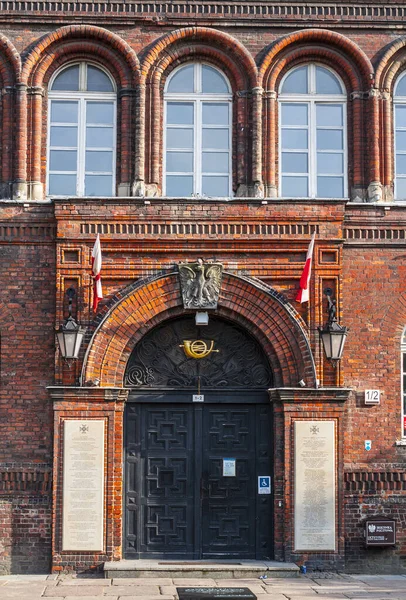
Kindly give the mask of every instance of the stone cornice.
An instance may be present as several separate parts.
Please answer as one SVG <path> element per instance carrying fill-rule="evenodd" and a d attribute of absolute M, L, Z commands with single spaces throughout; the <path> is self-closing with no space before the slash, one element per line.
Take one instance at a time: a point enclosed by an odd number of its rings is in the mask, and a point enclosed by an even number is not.
<path fill-rule="evenodd" d="M 106 387 L 81 387 L 59 386 L 50 386 L 47 388 L 53 401 L 79 402 L 124 402 L 127 400 L 129 389 Z"/>
<path fill-rule="evenodd" d="M 293 403 L 328 403 L 337 402 L 342 403 L 347 401 L 352 390 L 351 388 L 310 388 L 300 387 L 298 388 L 272 388 L 268 390 L 269 396 L 271 402 Z"/>
<path fill-rule="evenodd" d="M 220 19 L 224 27 L 245 26 L 267 27 L 271 24 L 289 28 L 297 26 L 304 27 L 321 27 L 327 21 L 336 28 L 380 28 L 401 30 L 405 27 L 406 9 L 404 2 L 392 0 L 384 4 L 376 1 L 372 3 L 367 0 L 324 2 L 320 0 L 313 0 L 309 3 L 280 0 L 279 2 L 230 0 L 223 2 L 219 0 L 197 0 L 193 2 L 178 0 L 153 0 L 147 3 L 137 0 L 117 1 L 85 0 L 78 5 L 64 0 L 58 2 L 41 0 L 0 0 L 0 22 L 23 23 L 36 21 L 71 21 L 78 18 L 82 22 L 93 22 L 96 18 L 99 24 L 104 25 L 111 23 L 129 23 L 150 21 L 155 23 L 175 25 L 184 25 L 192 19 L 200 24 L 218 23 Z"/>

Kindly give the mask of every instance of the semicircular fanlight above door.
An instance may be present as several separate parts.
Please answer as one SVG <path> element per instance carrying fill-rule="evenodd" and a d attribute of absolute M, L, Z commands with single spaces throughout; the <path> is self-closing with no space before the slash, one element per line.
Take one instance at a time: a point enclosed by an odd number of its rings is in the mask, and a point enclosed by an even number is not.
<path fill-rule="evenodd" d="M 254 388 L 263 389 L 272 386 L 273 380 L 272 372 L 264 352 L 258 342 L 241 328 L 233 324 L 210 316 L 209 325 L 199 328 L 195 326 L 194 317 L 189 317 L 165 322 L 148 333 L 135 347 L 128 362 L 124 381 L 125 387 L 150 389 L 159 388 L 195 388 L 200 376 L 200 384 L 206 388 Z M 197 340 L 214 341 L 214 347 L 219 350 L 200 360 L 186 357 L 182 347 L 184 340 Z"/>

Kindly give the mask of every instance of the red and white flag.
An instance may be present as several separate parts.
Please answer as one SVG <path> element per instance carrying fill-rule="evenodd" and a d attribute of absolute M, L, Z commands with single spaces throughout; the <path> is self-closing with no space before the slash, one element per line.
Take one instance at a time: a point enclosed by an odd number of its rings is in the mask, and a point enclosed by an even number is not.
<path fill-rule="evenodd" d="M 302 303 L 309 301 L 309 290 L 311 274 L 312 260 L 315 236 L 315 231 L 309 245 L 306 257 L 306 261 L 301 277 L 299 285 L 301 286 L 296 297 L 296 301 Z"/>
<path fill-rule="evenodd" d="M 97 312 L 98 303 L 103 297 L 100 272 L 101 274 L 102 260 L 101 247 L 99 235 L 98 233 L 92 252 L 92 265 L 93 287 L 93 311 Z"/>

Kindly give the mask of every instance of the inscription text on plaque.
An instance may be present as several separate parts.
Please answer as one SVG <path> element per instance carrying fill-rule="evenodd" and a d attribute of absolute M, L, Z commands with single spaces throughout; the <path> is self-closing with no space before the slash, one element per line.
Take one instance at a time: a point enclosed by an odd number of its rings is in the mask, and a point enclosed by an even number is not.
<path fill-rule="evenodd" d="M 63 550 L 81 551 L 103 551 L 104 485 L 104 420 L 87 419 L 83 420 L 64 420 L 63 484 Z"/>
<path fill-rule="evenodd" d="M 334 551 L 336 547 L 335 532 L 335 421 L 295 421 L 294 426 L 295 460 L 294 477 L 295 501 L 294 505 L 295 539 L 294 550 L 325 551 Z"/>

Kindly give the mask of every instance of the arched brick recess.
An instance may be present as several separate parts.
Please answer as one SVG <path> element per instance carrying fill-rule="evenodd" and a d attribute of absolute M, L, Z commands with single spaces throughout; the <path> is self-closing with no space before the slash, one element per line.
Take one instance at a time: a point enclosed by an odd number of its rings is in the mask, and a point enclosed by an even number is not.
<path fill-rule="evenodd" d="M 264 118 L 263 139 L 264 152 L 263 157 L 263 177 L 267 193 L 271 195 L 277 195 L 277 162 L 278 150 L 277 93 L 281 78 L 290 68 L 305 62 L 321 62 L 334 69 L 343 80 L 349 97 L 348 114 L 349 188 L 353 198 L 365 195 L 365 188 L 372 181 L 379 180 L 379 174 L 376 170 L 376 161 L 379 154 L 379 147 L 376 138 L 377 131 L 370 126 L 365 133 L 366 116 L 378 125 L 375 102 L 371 95 L 367 109 L 363 107 L 364 97 L 373 84 L 373 67 L 365 53 L 353 42 L 341 34 L 325 30 L 303 30 L 287 36 L 273 44 L 265 55 L 259 67 L 259 83 L 265 90 L 263 109 Z M 370 158 L 367 164 L 364 159 L 366 155 Z"/>
<path fill-rule="evenodd" d="M 15 153 L 13 139 L 14 113 L 14 103 L 13 98 L 14 86 L 19 79 L 21 74 L 21 59 L 15 47 L 4 35 L 0 34 L 0 76 L 1 98 L 1 114 L 0 161 L 1 165 L 0 176 L 0 197 L 10 198 L 10 185 L 13 178 L 13 158 Z"/>
<path fill-rule="evenodd" d="M 315 367 L 308 341 L 299 315 L 286 301 L 283 297 L 271 288 L 248 279 L 224 273 L 217 315 L 238 323 L 252 334 L 262 346 L 270 361 L 274 374 L 275 386 L 296 387 L 303 378 L 309 387 L 316 387 Z M 167 319 L 182 315 L 184 313 L 177 272 L 158 276 L 142 285 L 137 282 L 106 312 L 92 338 L 85 359 L 82 378 L 83 384 L 99 378 L 101 387 L 122 387 L 127 362 L 135 345 L 147 331 Z"/>
<path fill-rule="evenodd" d="M 118 191 L 119 195 L 123 193 L 129 194 L 132 180 L 133 160 L 132 148 L 135 133 L 130 126 L 136 88 L 140 78 L 139 60 L 133 49 L 117 35 L 103 28 L 84 25 L 61 27 L 44 38 L 30 51 L 24 61 L 21 78 L 23 86 L 21 93 L 25 98 L 26 109 L 31 113 L 32 130 L 27 144 L 23 144 L 19 153 L 20 180 L 31 182 L 28 194 L 34 199 L 42 198 L 46 166 L 41 157 L 46 156 L 46 120 L 44 114 L 43 89 L 47 87 L 50 78 L 55 71 L 68 62 L 75 60 L 90 60 L 106 67 L 116 81 L 118 94 L 118 135 L 117 164 L 120 168 L 117 173 Z M 27 132 L 27 117 L 21 114 L 22 121 L 21 128 Z M 29 106 L 27 106 L 26 86 L 29 86 Z"/>
<path fill-rule="evenodd" d="M 380 132 L 382 140 L 380 161 L 382 182 L 387 188 L 387 194 L 389 200 L 393 197 L 393 189 L 395 172 L 394 167 L 395 157 L 394 159 L 393 94 L 394 88 L 397 79 L 406 68 L 406 38 L 399 38 L 392 43 L 380 59 L 376 67 L 376 92 L 380 100 L 381 116 L 380 120 L 381 126 Z"/>
<path fill-rule="evenodd" d="M 380 332 L 379 339 L 377 342 L 377 347 L 384 347 L 391 343 L 394 344 L 396 368 L 399 368 L 400 364 L 400 348 L 402 335 L 406 325 L 406 292 L 397 297 L 388 306 L 380 324 Z"/>
<path fill-rule="evenodd" d="M 142 74 L 141 89 L 142 99 L 139 110 L 146 106 L 145 114 L 151 114 L 153 118 L 145 123 L 145 134 L 140 133 L 140 140 L 138 162 L 140 167 L 139 174 L 140 181 L 145 176 L 145 180 L 155 188 L 160 190 L 162 178 L 161 166 L 162 162 L 162 134 L 163 90 L 165 81 L 171 70 L 183 62 L 204 60 L 215 65 L 223 71 L 229 79 L 234 96 L 233 134 L 234 146 L 234 155 L 238 156 L 233 167 L 233 186 L 238 195 L 247 195 L 247 185 L 258 180 L 258 155 L 257 157 L 259 113 L 257 106 L 258 102 L 255 91 L 257 87 L 257 67 L 253 58 L 246 48 L 237 40 L 228 34 L 205 27 L 191 27 L 175 31 L 158 40 L 143 59 L 141 69 Z M 252 118 L 252 154 L 249 150 L 251 141 L 248 137 L 250 118 Z M 143 162 L 143 147 L 148 149 L 146 153 L 146 163 Z M 249 97 L 253 93 L 252 101 Z"/>

